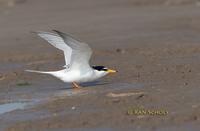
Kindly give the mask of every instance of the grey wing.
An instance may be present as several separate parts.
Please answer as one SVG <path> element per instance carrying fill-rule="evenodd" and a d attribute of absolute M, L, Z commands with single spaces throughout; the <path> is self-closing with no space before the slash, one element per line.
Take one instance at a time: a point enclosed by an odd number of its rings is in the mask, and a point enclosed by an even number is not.
<path fill-rule="evenodd" d="M 77 69 L 81 69 L 81 68 L 85 70 L 90 69 L 89 61 L 91 57 L 92 53 L 92 51 L 88 44 L 83 43 L 75 39 L 69 35 L 56 30 L 54 30 L 57 34 L 61 36 L 66 44 L 70 46 L 68 47 L 71 47 L 72 51 L 71 61 L 70 65 L 71 63 L 71 68 Z"/>
<path fill-rule="evenodd" d="M 47 41 L 52 45 L 57 48 L 63 51 L 64 53 L 65 61 L 66 65 L 65 66 L 66 68 L 70 67 L 72 52 L 72 48 L 67 45 L 63 39 L 64 38 L 62 38 L 56 34 L 47 32 L 36 32 L 39 36 Z"/>

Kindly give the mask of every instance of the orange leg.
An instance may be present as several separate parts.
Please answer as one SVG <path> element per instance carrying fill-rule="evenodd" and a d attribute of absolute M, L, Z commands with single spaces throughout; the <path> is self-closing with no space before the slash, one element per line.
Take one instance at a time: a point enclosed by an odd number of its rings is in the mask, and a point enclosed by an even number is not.
<path fill-rule="evenodd" d="M 77 89 L 81 87 L 77 84 L 78 83 L 72 82 L 73 87 L 72 85 L 73 89 Z"/>

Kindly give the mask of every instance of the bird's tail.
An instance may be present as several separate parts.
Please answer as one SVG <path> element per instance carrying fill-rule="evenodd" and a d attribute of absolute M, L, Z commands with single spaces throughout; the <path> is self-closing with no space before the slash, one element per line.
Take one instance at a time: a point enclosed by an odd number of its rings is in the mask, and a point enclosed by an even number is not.
<path fill-rule="evenodd" d="M 46 74 L 52 74 L 52 72 L 39 71 L 33 70 L 24 70 L 27 72 L 39 73 Z"/>

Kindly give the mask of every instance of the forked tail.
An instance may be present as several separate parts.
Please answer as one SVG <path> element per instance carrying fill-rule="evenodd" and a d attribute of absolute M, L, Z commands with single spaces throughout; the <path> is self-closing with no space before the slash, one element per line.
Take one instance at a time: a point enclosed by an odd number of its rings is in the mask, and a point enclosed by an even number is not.
<path fill-rule="evenodd" d="M 26 70 L 24 71 L 36 73 L 48 74 L 52 74 L 52 72 L 39 71 L 33 70 Z"/>

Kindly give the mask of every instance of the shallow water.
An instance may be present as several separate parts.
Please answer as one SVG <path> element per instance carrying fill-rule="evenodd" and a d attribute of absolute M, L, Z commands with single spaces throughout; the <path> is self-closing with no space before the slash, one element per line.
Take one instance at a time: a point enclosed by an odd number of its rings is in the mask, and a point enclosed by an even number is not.
<path fill-rule="evenodd" d="M 24 109 L 27 104 L 28 103 L 15 102 L 17 103 L 11 103 L 1 104 L 0 107 L 0 116 L 2 114 L 16 110 L 20 110 Z"/>
<path fill-rule="evenodd" d="M 43 105 L 47 104 L 52 101 L 70 97 L 77 97 L 85 95 L 105 95 L 111 92 L 113 92 L 126 89 L 140 89 L 144 87 L 144 85 L 139 83 L 112 83 L 106 82 L 94 83 L 85 85 L 80 89 L 74 90 L 76 89 L 72 89 L 70 85 L 63 83 L 59 81 L 53 81 L 45 82 L 45 80 L 36 83 L 29 86 L 18 87 L 14 87 L 8 92 L 2 92 L 0 93 L 0 97 L 1 103 L 5 103 L 4 104 L 0 105 L 0 120 L 2 125 L 5 125 L 0 127 L 0 130 L 8 127 L 8 124 L 17 123 L 15 122 L 21 121 L 34 120 L 40 118 L 52 117 L 52 113 L 45 109 L 33 110 L 36 108 Z M 85 112 L 100 112 L 103 110 L 97 109 L 94 110 L 90 105 L 86 110 L 85 106 L 83 107 L 79 106 L 78 109 Z M 71 106 L 67 107 L 66 107 L 64 111 L 59 112 L 59 114 L 66 113 L 64 114 L 69 113 L 70 114 L 75 112 L 73 111 Z M 102 128 L 86 129 L 82 129 L 82 128 L 79 130 L 96 130 L 96 131 L 100 130 L 111 131 L 115 129 L 109 128 Z"/>
<path fill-rule="evenodd" d="M 15 90 L 6 94 L 6 96 L 4 96 L 2 92 L 1 95 L 5 97 L 1 98 L 1 101 L 4 101 L 4 104 L 0 105 L 0 115 L 4 114 L 5 113 L 17 110 L 22 110 L 29 105 L 29 107 L 32 106 L 32 107 L 37 105 L 40 104 L 48 102 L 49 100 L 53 101 L 51 100 L 59 99 L 63 97 L 73 97 L 82 95 L 86 95 L 109 92 L 114 91 L 125 89 L 129 89 L 136 88 L 134 89 L 141 88 L 144 86 L 142 84 L 134 83 L 112 83 L 110 84 L 106 84 L 106 86 L 101 86 L 83 87 L 80 89 L 75 90 L 73 89 L 60 89 L 57 87 L 48 87 L 48 89 L 43 89 L 47 87 L 41 87 L 40 92 L 38 92 L 38 88 L 34 87 L 32 89 L 26 88 L 18 88 Z M 26 96 L 23 95 L 26 94 L 30 94 Z"/>

